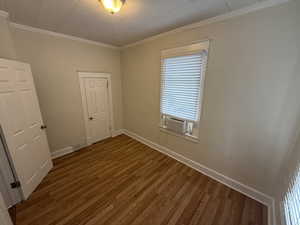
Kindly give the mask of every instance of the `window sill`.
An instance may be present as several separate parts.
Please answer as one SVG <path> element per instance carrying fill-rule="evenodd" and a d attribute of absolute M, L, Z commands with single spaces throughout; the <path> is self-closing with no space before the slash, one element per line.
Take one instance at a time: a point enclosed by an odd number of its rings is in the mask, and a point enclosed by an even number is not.
<path fill-rule="evenodd" d="M 162 132 L 175 136 L 183 138 L 186 140 L 196 143 L 199 143 L 199 138 L 195 136 L 188 135 L 184 135 L 178 134 L 174 132 L 162 127 L 163 126 L 159 126 L 161 132 Z"/>

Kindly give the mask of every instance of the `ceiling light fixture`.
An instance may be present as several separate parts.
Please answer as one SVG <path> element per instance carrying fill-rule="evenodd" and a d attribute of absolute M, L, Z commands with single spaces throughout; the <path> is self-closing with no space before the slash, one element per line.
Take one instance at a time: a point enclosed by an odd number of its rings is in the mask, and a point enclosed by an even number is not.
<path fill-rule="evenodd" d="M 122 7 L 125 3 L 126 0 L 98 0 L 101 1 L 105 9 L 111 13 L 112 14 L 119 12 Z"/>

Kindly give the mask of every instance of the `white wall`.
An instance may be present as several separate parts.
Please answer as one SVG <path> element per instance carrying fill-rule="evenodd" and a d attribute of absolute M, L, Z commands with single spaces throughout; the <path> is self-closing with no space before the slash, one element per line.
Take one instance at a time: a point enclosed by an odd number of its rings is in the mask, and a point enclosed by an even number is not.
<path fill-rule="evenodd" d="M 167 35 L 123 50 L 121 55 L 123 82 L 123 93 L 124 127 L 129 130 L 141 136 L 166 147 L 182 155 L 269 195 L 274 196 L 274 187 L 280 166 L 290 144 L 290 139 L 295 130 L 296 115 L 300 102 L 296 102 L 291 98 L 293 93 L 300 97 L 300 88 L 291 91 L 292 84 L 300 87 L 300 83 L 295 79 L 299 74 L 299 53 L 300 49 L 299 36 L 300 3 L 293 1 L 282 5 L 265 9 L 239 17 L 174 34 Z M 200 129 L 200 143 L 194 143 L 160 131 L 159 125 L 160 59 L 161 50 L 189 44 L 193 42 L 207 39 L 212 39 L 211 43 L 205 84 L 203 108 Z"/>
<path fill-rule="evenodd" d="M 55 151 L 70 146 L 77 148 L 81 146 L 85 143 L 85 132 L 79 83 L 77 71 L 102 72 L 106 72 L 112 74 L 112 92 L 115 130 L 122 128 L 122 109 L 120 61 L 120 51 L 115 49 L 54 36 L 17 29 L 13 29 L 13 36 L 15 43 L 18 60 L 29 63 L 31 66 L 43 117 L 47 127 L 47 133 L 51 151 Z"/>
<path fill-rule="evenodd" d="M 11 29 L 5 19 L 0 19 L 0 57 L 22 60 L 31 64 L 41 106 L 43 116 L 48 127 L 48 137 L 52 151 L 68 146 L 81 146 L 84 142 L 85 132 L 81 104 L 77 70 L 107 72 L 112 73 L 115 129 L 123 128 L 123 115 L 125 128 L 234 179 L 272 196 L 276 196 L 278 189 L 273 187 L 283 180 L 278 176 L 282 164 L 289 164 L 289 158 L 285 160 L 287 152 L 291 150 L 295 140 L 300 110 L 300 81 L 299 77 L 300 65 L 300 13 L 300 1 L 292 1 L 285 4 L 184 32 L 173 34 L 126 49 L 121 53 L 117 50 L 66 39 L 15 29 L 11 35 Z M 193 143 L 159 131 L 160 53 L 162 49 L 177 47 L 208 38 L 212 39 L 205 85 L 203 109 L 199 143 Z"/>
<path fill-rule="evenodd" d="M 16 57 L 16 55 L 13 40 L 11 34 L 11 29 L 9 25 L 9 23 L 7 19 L 8 18 L 3 15 L 2 16 L 0 11 L 0 58 L 15 59 Z"/>

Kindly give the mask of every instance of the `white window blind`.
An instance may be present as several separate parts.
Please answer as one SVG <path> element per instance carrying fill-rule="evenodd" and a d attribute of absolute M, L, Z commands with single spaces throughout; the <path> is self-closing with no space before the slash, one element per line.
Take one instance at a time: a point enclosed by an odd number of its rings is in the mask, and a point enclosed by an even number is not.
<path fill-rule="evenodd" d="M 192 121 L 196 121 L 198 120 L 201 83 L 203 72 L 204 67 L 206 63 L 206 51 L 203 50 L 196 53 L 180 56 L 166 57 L 162 59 L 162 64 L 161 99 L 161 113 L 171 116 L 186 120 Z"/>
<path fill-rule="evenodd" d="M 293 177 L 291 181 L 287 192 L 284 197 L 283 205 L 284 209 L 285 219 L 287 225 L 299 225 L 300 223 L 300 166 L 299 166 L 297 171 Z"/>

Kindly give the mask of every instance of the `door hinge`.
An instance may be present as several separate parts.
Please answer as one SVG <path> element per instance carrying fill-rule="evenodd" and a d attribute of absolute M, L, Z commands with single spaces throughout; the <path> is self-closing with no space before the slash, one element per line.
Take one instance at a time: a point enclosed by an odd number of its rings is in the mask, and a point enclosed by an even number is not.
<path fill-rule="evenodd" d="M 15 181 L 17 182 L 14 182 L 10 184 L 12 189 L 18 188 L 21 187 L 21 183 L 19 181 Z"/>

